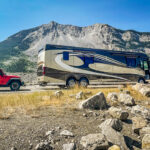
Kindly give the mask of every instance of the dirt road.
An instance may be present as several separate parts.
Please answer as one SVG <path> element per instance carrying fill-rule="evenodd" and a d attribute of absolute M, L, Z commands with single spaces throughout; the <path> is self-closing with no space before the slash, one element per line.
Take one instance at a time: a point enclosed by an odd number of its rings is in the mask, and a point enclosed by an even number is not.
<path fill-rule="evenodd" d="M 47 86 L 31 85 L 27 85 L 23 87 L 21 87 L 19 91 L 15 91 L 17 93 L 28 93 L 37 92 L 51 90 L 56 90 L 61 88 L 58 86 L 53 85 L 55 86 Z M 89 85 L 88 88 L 117 88 L 123 86 L 123 84 L 103 84 L 99 85 Z M 13 91 L 11 91 L 9 87 L 5 88 L 0 88 L 0 94 L 4 94 L 13 93 L 15 92 Z"/>

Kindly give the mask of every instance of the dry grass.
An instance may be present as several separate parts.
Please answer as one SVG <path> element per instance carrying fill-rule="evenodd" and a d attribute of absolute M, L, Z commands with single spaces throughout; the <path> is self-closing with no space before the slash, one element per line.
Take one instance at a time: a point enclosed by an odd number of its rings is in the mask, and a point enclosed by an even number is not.
<path fill-rule="evenodd" d="M 34 110 L 40 109 L 41 107 L 50 106 L 61 107 L 61 106 L 74 104 L 78 101 L 74 99 L 76 98 L 71 98 L 70 95 L 74 95 L 79 92 L 82 91 L 87 94 L 90 90 L 91 92 L 92 93 L 87 96 L 89 96 L 93 95 L 101 91 L 102 92 L 103 92 L 106 97 L 109 92 L 120 92 L 120 89 L 116 88 L 98 88 L 88 89 L 80 88 L 76 86 L 74 89 L 69 89 L 65 90 L 65 89 L 62 90 L 64 94 L 62 97 L 58 98 L 54 96 L 54 91 L 35 92 L 33 93 L 17 93 L 5 95 L 6 94 L 0 94 L 0 118 L 3 119 L 7 119 L 13 113 L 18 109 L 28 114 L 32 114 L 33 117 L 38 117 Z M 125 90 L 129 90 L 134 98 L 139 101 L 140 100 L 146 100 L 147 98 L 142 96 L 141 94 L 135 91 L 129 85 L 123 89 Z"/>

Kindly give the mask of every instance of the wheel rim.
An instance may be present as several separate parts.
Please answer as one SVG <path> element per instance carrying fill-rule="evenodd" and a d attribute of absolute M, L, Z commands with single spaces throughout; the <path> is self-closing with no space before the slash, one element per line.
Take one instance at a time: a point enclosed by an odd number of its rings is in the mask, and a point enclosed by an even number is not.
<path fill-rule="evenodd" d="M 71 81 L 70 79 L 68 83 L 69 87 L 73 88 L 71 87 L 75 87 L 76 82 L 74 81 L 76 80 L 71 79 Z"/>
<path fill-rule="evenodd" d="M 80 85 L 83 87 L 87 87 L 88 84 L 86 80 L 81 80 Z"/>
<path fill-rule="evenodd" d="M 14 90 L 18 89 L 19 85 L 17 82 L 13 82 L 12 85 L 12 87 Z"/>
<path fill-rule="evenodd" d="M 144 81 L 142 80 L 140 80 L 139 83 L 144 84 Z"/>

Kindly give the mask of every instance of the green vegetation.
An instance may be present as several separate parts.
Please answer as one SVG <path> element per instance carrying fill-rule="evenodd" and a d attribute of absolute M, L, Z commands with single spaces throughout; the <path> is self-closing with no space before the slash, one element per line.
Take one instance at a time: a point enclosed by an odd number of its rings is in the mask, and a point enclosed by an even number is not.
<path fill-rule="evenodd" d="M 9 72 L 33 72 L 33 68 L 35 68 L 35 63 L 34 63 L 30 61 L 25 57 L 19 57 L 21 58 L 11 61 L 12 62 L 7 65 L 3 64 L 5 63 L 0 63 L 0 69 L 1 67 L 4 71 Z"/>

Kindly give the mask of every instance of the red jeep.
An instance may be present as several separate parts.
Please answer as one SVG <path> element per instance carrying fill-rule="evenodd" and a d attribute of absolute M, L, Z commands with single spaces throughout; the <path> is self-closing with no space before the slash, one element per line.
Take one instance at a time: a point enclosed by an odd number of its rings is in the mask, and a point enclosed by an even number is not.
<path fill-rule="evenodd" d="M 19 87 L 24 85 L 24 82 L 22 82 L 20 77 L 18 76 L 6 75 L 2 70 L 1 68 L 0 71 L 0 87 L 11 87 L 9 88 L 13 91 L 16 91 L 20 89 L 21 88 Z"/>

